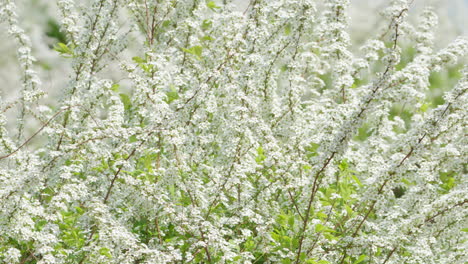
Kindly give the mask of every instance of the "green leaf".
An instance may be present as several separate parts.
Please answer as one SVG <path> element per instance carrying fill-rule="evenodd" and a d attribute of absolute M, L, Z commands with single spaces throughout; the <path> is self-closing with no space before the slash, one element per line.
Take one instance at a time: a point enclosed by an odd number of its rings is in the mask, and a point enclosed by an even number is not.
<path fill-rule="evenodd" d="M 57 43 L 54 47 L 54 50 L 60 53 L 61 56 L 65 58 L 72 58 L 75 56 L 74 52 L 74 48 L 72 44 L 70 47 L 65 44 L 60 42 L 61 43 Z"/>
<path fill-rule="evenodd" d="M 281 242 L 282 238 L 282 236 L 274 231 L 275 232 L 271 232 L 271 236 L 273 239 L 274 240 L 278 242 Z"/>
<path fill-rule="evenodd" d="M 168 186 L 170 195 L 174 198 L 176 195 L 175 189 L 175 185 L 173 184 L 169 184 Z"/>
<path fill-rule="evenodd" d="M 41 231 L 43 228 L 48 222 L 45 220 L 40 220 L 35 222 L 35 226 L 36 230 Z"/>
<path fill-rule="evenodd" d="M 330 233 L 337 232 L 332 229 L 323 225 L 319 224 L 318 223 L 315 227 L 315 231 L 318 233 L 323 233 L 326 237 L 326 235 L 330 235 Z"/>
<path fill-rule="evenodd" d="M 102 247 L 104 248 L 99 249 L 99 254 L 105 256 L 109 258 L 112 258 L 112 254 L 111 256 L 110 251 L 108 248 Z"/>
<path fill-rule="evenodd" d="M 361 255 L 357 260 L 352 263 L 354 264 L 358 264 L 364 261 L 367 257 L 366 255 Z"/>
<path fill-rule="evenodd" d="M 50 202 L 52 199 L 55 192 L 54 191 L 51 187 L 48 187 L 44 189 L 41 193 L 41 194 L 43 197 L 43 198 L 46 202 Z"/>
<path fill-rule="evenodd" d="M 292 216 L 290 216 L 288 220 L 288 224 L 290 228 L 293 228 L 295 224 L 295 218 L 292 214 Z"/>
<path fill-rule="evenodd" d="M 460 230 L 463 232 L 468 232 L 468 228 L 464 228 Z"/>
<path fill-rule="evenodd" d="M 349 216 L 352 216 L 353 215 L 353 211 L 351 207 L 346 204 L 345 203 L 345 208 L 347 212 L 348 217 Z"/>
<path fill-rule="evenodd" d="M 244 247 L 245 251 L 250 251 L 254 249 L 255 249 L 255 243 L 252 237 L 249 237 L 245 243 L 244 242 Z"/>
<path fill-rule="evenodd" d="M 255 162 L 256 160 L 257 164 L 262 164 L 263 162 L 266 158 L 265 154 L 264 156 L 264 151 L 262 147 L 260 145 L 257 149 L 257 156 L 255 158 Z"/>
<path fill-rule="evenodd" d="M 431 105 L 431 103 L 423 103 L 420 108 L 419 110 L 422 112 L 427 112 L 427 111 Z"/>
<path fill-rule="evenodd" d="M 338 238 L 329 233 L 325 233 L 323 234 L 326 239 L 330 241 L 335 240 L 339 239 Z"/>
<path fill-rule="evenodd" d="M 194 46 L 193 48 L 192 46 L 193 54 L 195 55 L 200 58 L 201 58 L 202 54 L 202 52 L 203 48 L 200 46 Z"/>
<path fill-rule="evenodd" d="M 286 25 L 284 29 L 284 32 L 286 36 L 290 35 L 291 31 L 292 28 L 290 23 L 286 24 Z"/>
<path fill-rule="evenodd" d="M 147 73 L 151 73 L 154 67 L 152 64 L 148 64 L 148 62 L 147 58 L 144 59 L 140 57 L 136 56 L 131 58 L 136 63 L 137 63 L 140 68 Z"/>
<path fill-rule="evenodd" d="M 120 85 L 118 84 L 113 84 L 110 89 L 115 92 L 118 92 Z"/>
<path fill-rule="evenodd" d="M 206 35 L 202 37 L 199 39 L 202 41 L 211 41 L 214 39 L 210 36 Z"/>
<path fill-rule="evenodd" d="M 144 159 L 144 164 L 145 168 L 149 173 L 153 173 L 153 168 L 152 164 L 154 159 L 155 159 L 155 155 L 153 155 L 149 154 L 151 155 L 146 155 Z"/>
<path fill-rule="evenodd" d="M 358 178 L 354 175 L 351 176 L 354 181 L 360 186 L 358 187 L 362 187 L 363 185 Z"/>
<path fill-rule="evenodd" d="M 348 169 L 349 165 L 347 161 L 347 159 L 343 159 L 339 165 L 339 166 L 340 171 L 346 171 Z"/>
<path fill-rule="evenodd" d="M 124 107 L 126 111 L 130 110 L 131 106 L 132 106 L 131 101 L 129 96 L 123 93 L 119 94 L 121 100 L 124 105 Z"/>
<path fill-rule="evenodd" d="M 288 218 L 289 217 L 285 214 L 280 214 L 278 217 L 277 222 L 280 226 L 285 227 L 286 227 L 286 222 Z"/>
<path fill-rule="evenodd" d="M 166 98 L 165 102 L 169 104 L 175 100 L 179 99 L 179 95 L 176 88 L 172 85 L 170 85 L 170 89 L 167 93 L 166 91 Z"/>
<path fill-rule="evenodd" d="M 212 25 L 212 21 L 210 20 L 205 19 L 205 21 L 204 19 L 201 26 L 203 30 L 205 30 L 209 29 Z"/>
<path fill-rule="evenodd" d="M 315 232 L 319 233 L 320 232 L 325 230 L 327 228 L 321 224 L 316 224 L 315 228 Z"/>
<path fill-rule="evenodd" d="M 77 213 L 81 215 L 82 214 L 84 213 L 84 209 L 80 207 L 76 206 L 75 209 Z"/>
<path fill-rule="evenodd" d="M 165 20 L 164 22 L 163 20 L 162 27 L 168 27 L 171 23 L 171 21 L 169 20 Z"/>
<path fill-rule="evenodd" d="M 206 2 L 208 3 L 206 4 L 208 8 L 213 9 L 211 10 L 219 9 L 220 7 L 216 5 L 217 4 L 213 1 L 208 1 L 210 2 Z"/>
<path fill-rule="evenodd" d="M 371 134 L 370 125 L 368 123 L 364 123 L 358 130 L 358 134 L 354 137 L 358 140 L 361 141 L 365 141 Z"/>
<path fill-rule="evenodd" d="M 60 25 L 57 21 L 51 18 L 47 21 L 47 29 L 45 33 L 48 37 L 56 39 L 56 41 L 63 43 L 67 43 L 68 42 L 67 39 L 66 34 L 61 30 Z"/>
<path fill-rule="evenodd" d="M 320 145 L 312 142 L 310 145 L 305 147 L 304 149 L 306 150 L 306 154 L 307 158 L 310 158 L 318 155 L 317 151 Z"/>
<path fill-rule="evenodd" d="M 184 48 L 181 49 L 185 52 L 194 55 L 197 60 L 201 60 L 202 58 L 202 54 L 203 48 L 200 46 L 194 46 L 188 49 Z"/>
<path fill-rule="evenodd" d="M 317 215 L 317 217 L 321 219 L 322 220 L 327 218 L 328 216 L 328 215 L 322 212 L 318 212 Z"/>
<path fill-rule="evenodd" d="M 137 140 L 137 139 L 136 135 L 133 135 L 129 137 L 129 142 L 132 143 L 136 142 Z"/>
<path fill-rule="evenodd" d="M 322 260 L 316 261 L 315 258 L 311 258 L 305 261 L 307 262 L 304 263 L 309 264 L 328 264 L 331 263 L 325 260 Z"/>
<path fill-rule="evenodd" d="M 146 63 L 146 60 L 142 59 L 141 57 L 135 56 L 136 57 L 132 57 L 132 60 L 136 63 Z"/>

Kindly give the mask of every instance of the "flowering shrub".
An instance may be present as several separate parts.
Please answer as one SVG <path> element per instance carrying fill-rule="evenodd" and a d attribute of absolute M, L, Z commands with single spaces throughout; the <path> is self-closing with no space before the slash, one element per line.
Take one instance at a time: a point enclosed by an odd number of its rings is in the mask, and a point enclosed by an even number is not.
<path fill-rule="evenodd" d="M 16 45 L 22 83 L 17 99 L 0 101 L 0 258 L 3 263 L 305 263 L 314 264 L 337 263 L 465 263 L 468 255 L 467 218 L 468 213 L 466 113 L 468 68 L 463 66 L 468 50 L 468 39 L 460 37 L 443 49 L 435 48 L 433 33 L 437 25 L 437 14 L 429 8 L 411 18 L 412 1 L 394 0 L 382 11 L 382 22 L 361 47 L 354 45 L 347 31 L 349 0 L 253 0 L 242 9 L 229 1 L 179 0 L 163 1 L 127 0 L 57 1 L 59 22 L 50 21 L 49 38 L 57 40 L 52 49 L 71 70 L 58 102 L 47 101 L 32 47 L 13 0 L 3 0 L 0 6 L 0 18 Z M 16 120 L 9 126 L 12 114 Z"/>

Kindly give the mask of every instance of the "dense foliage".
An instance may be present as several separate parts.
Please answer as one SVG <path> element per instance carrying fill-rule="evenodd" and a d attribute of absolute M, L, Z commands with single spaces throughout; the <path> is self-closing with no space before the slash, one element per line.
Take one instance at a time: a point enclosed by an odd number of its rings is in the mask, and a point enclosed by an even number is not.
<path fill-rule="evenodd" d="M 349 0 L 253 0 L 241 8 L 230 1 L 180 0 L 56 0 L 58 20 L 50 19 L 44 33 L 51 40 L 54 53 L 70 69 L 66 85 L 60 88 L 60 100 L 48 101 L 39 73 L 46 67 L 36 62 L 34 48 L 18 14 L 26 1 L 3 0 L 0 4 L 0 20 L 16 43 L 17 57 L 22 76 L 17 98 L 0 101 L 0 263 L 274 263 L 345 264 L 398 263 L 466 263 L 468 241 L 467 142 L 467 109 L 468 67 L 464 66 L 468 49 L 468 38 L 459 37 L 443 49 L 436 48 L 434 35 L 438 19 L 435 11 L 429 7 L 418 13 L 412 13 L 412 1 L 392 0 L 382 11 L 380 21 L 363 45 L 353 44 L 348 29 Z"/>

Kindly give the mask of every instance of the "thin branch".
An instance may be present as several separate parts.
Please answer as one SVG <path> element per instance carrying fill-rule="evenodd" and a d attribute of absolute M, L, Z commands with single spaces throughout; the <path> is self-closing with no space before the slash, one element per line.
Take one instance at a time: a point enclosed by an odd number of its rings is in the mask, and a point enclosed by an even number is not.
<path fill-rule="evenodd" d="M 71 107 L 71 106 L 62 109 L 56 113 L 39 129 L 31 136 L 25 141 L 16 149 L 12 152 L 6 155 L 0 157 L 0 160 L 7 158 L 11 156 L 17 152 L 22 148 L 25 146 L 35 137 L 46 127 L 60 114 L 66 110 L 70 109 Z"/>

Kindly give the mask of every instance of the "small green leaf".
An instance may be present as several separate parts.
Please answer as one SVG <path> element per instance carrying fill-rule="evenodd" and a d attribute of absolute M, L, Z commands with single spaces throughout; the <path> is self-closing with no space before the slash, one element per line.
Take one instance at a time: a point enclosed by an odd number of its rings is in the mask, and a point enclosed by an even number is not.
<path fill-rule="evenodd" d="M 76 206 L 75 209 L 78 214 L 83 214 L 84 213 L 84 209 L 80 207 Z"/>
<path fill-rule="evenodd" d="M 382 254 L 382 249 L 381 248 L 377 248 L 377 251 L 375 255 L 376 256 L 378 257 L 379 256 Z"/>
<path fill-rule="evenodd" d="M 330 241 L 335 240 L 339 239 L 338 238 L 329 233 L 325 233 L 323 234 L 326 239 Z"/>
<path fill-rule="evenodd" d="M 184 48 L 181 49 L 185 52 L 194 55 L 197 60 L 201 60 L 202 58 L 202 54 L 203 48 L 200 46 L 194 46 L 188 49 Z"/>
<path fill-rule="evenodd" d="M 35 228 L 39 231 L 41 231 L 43 228 L 48 222 L 45 220 L 40 220 L 36 222 L 35 223 Z"/>
<path fill-rule="evenodd" d="M 136 57 L 132 57 L 132 60 L 136 63 L 146 63 L 146 60 L 142 59 L 141 57 L 135 56 Z"/>
<path fill-rule="evenodd" d="M 290 216 L 288 220 L 288 223 L 289 227 L 293 228 L 295 224 L 295 218 L 294 216 Z"/>
<path fill-rule="evenodd" d="M 326 227 L 321 224 L 316 224 L 315 228 L 315 232 L 317 232 L 317 233 L 322 231 L 326 229 Z"/>
<path fill-rule="evenodd" d="M 320 145 L 312 142 L 310 145 L 305 147 L 304 149 L 306 150 L 306 154 L 307 158 L 310 158 L 318 155 L 317 151 Z"/>
<path fill-rule="evenodd" d="M 322 218 L 322 220 L 327 218 L 329 216 L 327 215 L 326 214 L 322 212 L 318 212 L 317 215 L 321 220 Z"/>
<path fill-rule="evenodd" d="M 366 255 L 362 255 L 354 262 L 352 263 L 354 264 L 358 264 L 364 261 L 367 257 Z"/>
<path fill-rule="evenodd" d="M 179 99 L 179 95 L 177 89 L 173 86 L 175 85 L 170 85 L 170 90 L 166 92 L 166 98 L 165 102 L 169 104 L 175 100 Z"/>
<path fill-rule="evenodd" d="M 111 256 L 110 251 L 108 248 L 102 247 L 104 248 L 99 249 L 99 254 L 105 256 L 109 258 L 112 258 L 112 254 Z"/>
<path fill-rule="evenodd" d="M 54 50 L 60 53 L 61 56 L 65 58 L 71 58 L 75 56 L 74 53 L 74 48 L 72 44 L 70 47 L 65 44 L 60 42 L 61 43 L 57 43 L 54 47 Z"/>
<path fill-rule="evenodd" d="M 346 204 L 345 203 L 345 208 L 347 212 L 348 217 L 349 216 L 352 216 L 353 215 L 353 211 L 351 207 L 350 207 Z"/>
<path fill-rule="evenodd" d="M 254 241 L 250 236 L 244 244 L 244 248 L 246 251 L 250 251 L 254 249 L 255 247 L 255 243 Z"/>
<path fill-rule="evenodd" d="M 286 25 L 284 29 L 284 32 L 286 36 L 290 35 L 291 31 L 292 27 L 291 29 L 291 24 L 290 23 L 286 24 Z"/>
<path fill-rule="evenodd" d="M 133 135 L 129 137 L 129 142 L 132 143 L 137 141 L 137 139 L 136 135 Z"/>
<path fill-rule="evenodd" d="M 201 58 L 202 54 L 202 47 L 200 46 L 195 46 L 193 47 L 192 48 L 193 52 L 194 50 L 194 55 L 195 55 L 200 58 Z"/>
<path fill-rule="evenodd" d="M 431 105 L 431 103 L 423 103 L 419 109 L 421 112 L 427 112 L 427 111 Z"/>
<path fill-rule="evenodd" d="M 256 160 L 257 164 L 262 164 L 263 162 L 266 158 L 265 154 L 264 156 L 264 151 L 262 147 L 261 146 L 257 148 L 257 156 L 255 158 L 255 162 Z"/>
<path fill-rule="evenodd" d="M 163 20 L 162 27 L 168 27 L 170 25 L 171 21 L 169 20 L 165 20 L 164 22 Z"/>
<path fill-rule="evenodd" d="M 202 41 L 211 41 L 214 39 L 210 36 L 206 35 L 202 37 L 199 39 Z"/>
<path fill-rule="evenodd" d="M 347 160 L 348 159 L 343 159 L 339 165 L 340 172 L 341 171 L 345 171 L 347 170 L 349 166 Z"/>
<path fill-rule="evenodd" d="M 354 181 L 360 186 L 358 187 L 362 187 L 363 186 L 359 179 L 354 175 L 351 176 Z"/>
<path fill-rule="evenodd" d="M 128 111 L 131 107 L 132 106 L 131 101 L 129 96 L 123 93 L 121 93 L 120 96 L 120 98 L 122 102 L 124 105 L 125 110 Z"/>
<path fill-rule="evenodd" d="M 48 37 L 56 39 L 56 41 L 63 43 L 69 42 L 67 40 L 66 34 L 62 31 L 59 23 L 55 20 L 51 18 L 47 21 L 47 29 L 45 33 Z"/>
<path fill-rule="evenodd" d="M 216 5 L 217 4 L 213 1 L 208 1 L 210 2 L 206 2 L 208 3 L 206 4 L 208 8 L 213 9 L 211 10 L 219 9 L 220 7 Z"/>
<path fill-rule="evenodd" d="M 169 184 L 168 189 L 169 187 L 169 192 L 172 197 L 175 197 L 176 195 L 175 189 L 175 185 L 173 184 Z"/>
<path fill-rule="evenodd" d="M 206 20 L 203 20 L 201 27 L 204 31 L 205 30 L 209 29 L 212 25 L 212 21 L 210 20 L 204 19 Z"/>
<path fill-rule="evenodd" d="M 115 92 L 118 92 L 120 85 L 118 84 L 113 84 L 110 89 Z"/>

